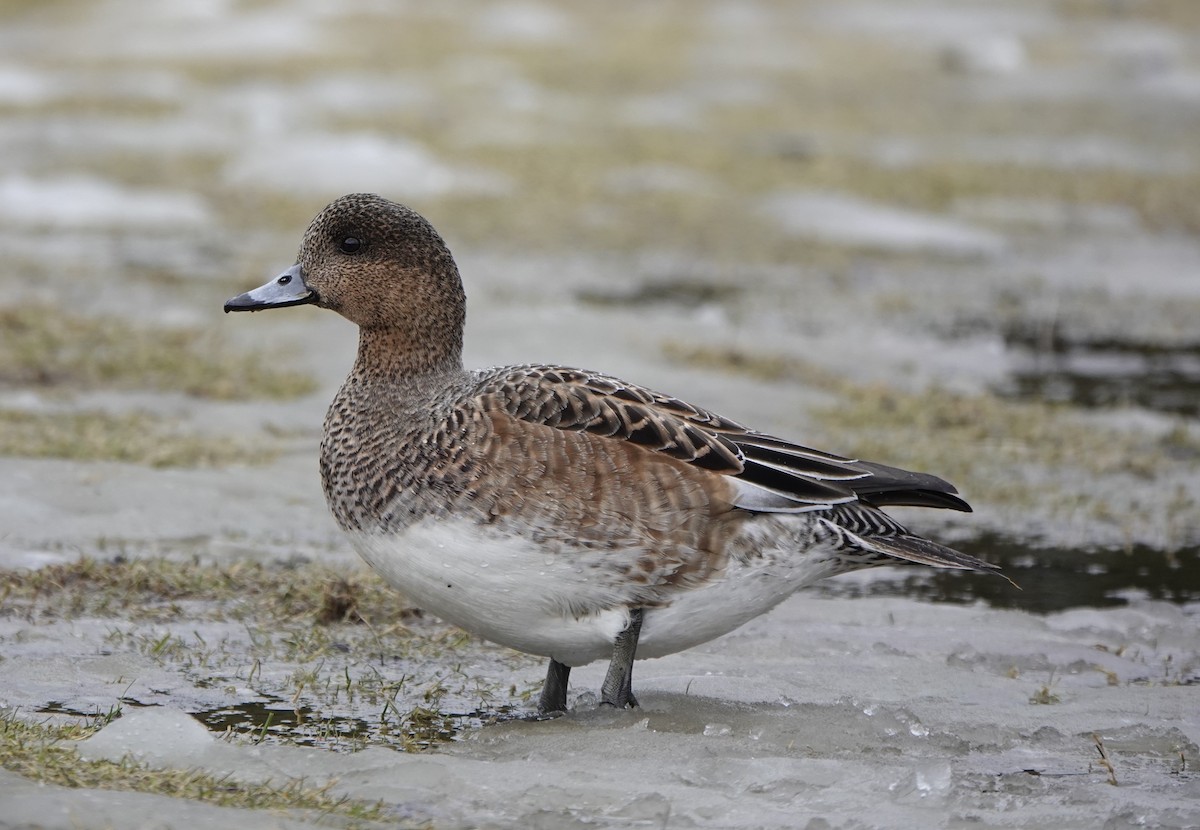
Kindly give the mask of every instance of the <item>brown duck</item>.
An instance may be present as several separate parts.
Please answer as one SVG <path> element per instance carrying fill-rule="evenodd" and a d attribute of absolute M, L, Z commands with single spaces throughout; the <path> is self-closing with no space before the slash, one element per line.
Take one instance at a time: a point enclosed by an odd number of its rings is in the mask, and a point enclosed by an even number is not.
<path fill-rule="evenodd" d="M 545 713 L 565 710 L 569 668 L 609 658 L 601 702 L 619 707 L 637 705 L 631 687 L 633 659 L 667 655 L 718 637 L 769 610 L 800 588 L 833 574 L 886 564 L 922 564 L 940 568 L 994 570 L 995 566 L 910 533 L 879 508 L 895 505 L 971 510 L 943 479 L 821 452 L 746 427 L 687 402 L 595 372 L 540 364 L 467 371 L 461 361 L 466 298 L 455 262 L 436 230 L 416 212 L 375 195 L 354 193 L 331 202 L 308 226 L 295 264 L 272 281 L 226 302 L 225 311 L 252 311 L 312 303 L 338 312 L 361 329 L 357 359 L 328 412 L 319 456 L 324 489 L 333 515 L 366 561 L 415 604 L 488 640 L 551 659 L 538 708 Z"/>

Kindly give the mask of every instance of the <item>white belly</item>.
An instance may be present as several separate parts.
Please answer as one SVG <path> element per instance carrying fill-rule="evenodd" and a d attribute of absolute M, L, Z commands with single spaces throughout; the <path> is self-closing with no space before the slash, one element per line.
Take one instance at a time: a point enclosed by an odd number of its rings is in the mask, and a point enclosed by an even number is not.
<path fill-rule="evenodd" d="M 472 523 L 443 519 L 423 521 L 395 535 L 356 534 L 351 538 L 360 554 L 386 581 L 416 605 L 483 638 L 528 653 L 547 656 L 572 667 L 610 657 L 615 636 L 627 626 L 629 618 L 628 587 L 608 564 L 616 557 L 635 557 L 642 552 L 567 550 L 551 553 L 521 538 L 497 534 Z M 646 608 L 636 657 L 658 657 L 698 645 L 730 631 L 770 609 L 799 588 L 833 573 L 832 559 L 822 551 L 802 552 L 775 533 L 748 563 L 733 562 L 706 584 L 677 592 L 666 606 Z M 746 532 L 760 536 L 752 523 Z"/>

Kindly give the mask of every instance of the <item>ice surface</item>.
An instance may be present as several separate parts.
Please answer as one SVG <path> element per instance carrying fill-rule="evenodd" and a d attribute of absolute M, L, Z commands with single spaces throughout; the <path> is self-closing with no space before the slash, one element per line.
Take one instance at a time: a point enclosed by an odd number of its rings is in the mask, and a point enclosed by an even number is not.
<path fill-rule="evenodd" d="M 815 192 L 791 192 L 769 197 L 764 204 L 765 210 L 791 232 L 801 236 L 814 237 L 836 243 L 892 250 L 928 250 L 961 255 L 996 254 L 1004 247 L 1004 240 L 1000 235 L 947 218 L 875 203 L 842 194 Z"/>
<path fill-rule="evenodd" d="M 59 85 L 44 73 L 34 71 L 18 66 L 0 66 L 0 103 L 26 105 L 41 102 L 53 97 L 59 91 Z"/>
<path fill-rule="evenodd" d="M 947 45 L 942 52 L 943 64 L 949 69 L 962 72 L 992 74 L 1010 74 L 1025 68 L 1027 61 L 1026 49 L 1020 38 L 1004 33 L 997 34 L 971 36 Z"/>
<path fill-rule="evenodd" d="M 292 484 L 283 490 L 272 486 L 273 477 L 261 469 L 251 469 L 231 480 L 229 471 L 199 470 L 167 470 L 149 480 L 137 466 L 117 464 L 98 465 L 84 472 L 69 462 L 5 459 L 5 475 L 0 477 L 0 508 L 6 517 L 5 537 L 0 538 L 0 553 L 23 544 L 42 547 L 55 538 L 66 547 L 62 556 L 73 559 L 86 540 L 116 535 L 124 539 L 173 539 L 214 536 L 236 539 L 248 527 L 270 526 L 278 540 L 308 539 L 327 548 L 332 540 L 338 539 L 336 527 L 323 510 L 297 511 L 295 505 L 300 499 L 320 509 L 323 497 L 313 474 L 311 459 L 285 458 L 269 469 Z M 146 504 L 156 504 L 155 510 L 145 510 Z"/>
<path fill-rule="evenodd" d="M 218 807 L 203 803 L 133 792 L 71 788 L 35 783 L 0 768 L 0 828 L 37 828 L 41 830 L 78 830 L 82 828 L 122 828 L 126 830 L 166 830 L 173 828 L 196 830 L 203 828 L 237 828 L 247 830 L 295 830 L 325 826 L 315 819 L 310 822 L 264 811 L 253 811 Z"/>
<path fill-rule="evenodd" d="M 991 164 L 1014 164 L 1028 167 L 1061 170 L 1095 169 L 1155 173 L 1188 172 L 1194 164 L 1187 153 L 1149 152 L 1137 145 L 1096 134 L 1077 134 L 1067 139 L 1023 136 L 998 136 L 956 137 L 951 143 L 929 138 L 919 142 L 897 137 L 885 137 L 872 141 L 867 152 L 871 158 L 887 166 L 909 167 L 958 161 Z"/>
<path fill-rule="evenodd" d="M 636 664 L 634 683 L 644 707 L 627 713 L 597 708 L 590 690 L 598 687 L 605 667 L 593 664 L 573 672 L 571 690 L 578 709 L 551 721 L 512 721 L 472 731 L 436 753 L 414 756 L 375 748 L 354 754 L 217 740 L 175 704 L 192 694 L 180 688 L 159 696 L 161 707 L 131 708 L 79 748 L 86 758 L 134 758 L 153 765 L 206 769 L 241 781 L 336 780 L 335 792 L 390 804 L 390 809 L 447 827 L 626 826 L 644 821 L 683 827 L 796 827 L 797 815 L 839 826 L 894 828 L 950 827 L 969 819 L 984 826 L 1089 828 L 1139 811 L 1165 827 L 1184 827 L 1200 795 L 1200 778 L 1190 771 L 1200 738 L 1200 713 L 1192 687 L 1177 684 L 1200 669 L 1200 621 L 1164 603 L 1142 603 L 1127 609 L 1070 611 L 1045 617 L 962 606 L 933 606 L 901 599 L 827 600 L 800 595 L 734 634 L 691 652 Z M 6 669 L 22 679 L 43 671 L 48 685 L 31 687 L 34 695 L 63 684 L 71 660 L 39 660 L 11 652 Z M 127 678 L 147 678 L 126 694 L 138 697 L 171 680 L 127 659 L 89 669 Z M 1119 786 L 1097 764 L 1096 740 L 1106 746 Z M 1053 703 L 1032 702 L 1044 686 L 1053 693 Z M 0 786 L 0 796 L 19 798 L 23 790 Z"/>
<path fill-rule="evenodd" d="M 526 2 L 507 2 L 489 6 L 474 22 L 475 31 L 482 39 L 499 41 L 546 42 L 560 43 L 572 30 L 572 21 L 562 8 L 546 3 Z"/>
<path fill-rule="evenodd" d="M 828 25 L 894 39 L 904 43 L 941 43 L 1006 34 L 1021 34 L 1044 33 L 1053 29 L 1054 23 L 1047 10 L 1023 4 L 1001 5 L 943 2 L 862 2 L 824 5 L 814 19 Z"/>
<path fill-rule="evenodd" d="M 454 191 L 500 194 L 510 187 L 504 176 L 487 171 L 452 168 L 440 162 L 426 149 L 414 142 L 368 134 L 316 134 L 297 136 L 273 132 L 263 137 L 227 167 L 225 177 L 231 183 L 264 187 L 274 190 L 318 196 L 329 196 L 358 191 L 407 192 L 413 198 L 441 195 Z"/>
<path fill-rule="evenodd" d="M 1180 69 L 1155 75 L 1144 80 L 1139 84 L 1139 88 L 1147 94 L 1170 100 L 1176 100 L 1182 104 L 1194 106 L 1200 102 L 1200 72 Z"/>
<path fill-rule="evenodd" d="M 390 76 L 384 77 L 366 73 L 329 73 L 314 79 L 303 88 L 292 93 L 298 99 L 303 101 L 306 107 L 318 107 L 341 117 L 350 116 L 367 108 L 403 110 L 427 105 L 435 99 L 434 91 L 416 78 Z M 287 97 L 288 93 L 279 89 L 275 94 Z"/>
<path fill-rule="evenodd" d="M 308 14 L 299 5 L 294 13 L 282 13 L 274 8 L 245 10 L 235 25 L 231 25 L 230 4 L 222 0 L 195 2 L 188 2 L 146 7 L 136 3 L 112 2 L 94 24 L 93 36 L 72 44 L 73 48 L 92 56 L 118 56 L 124 60 L 199 58 L 219 59 L 230 56 L 264 62 L 313 52 L 320 40 L 321 26 L 318 14 Z M 139 25 L 128 25 L 132 18 Z"/>
<path fill-rule="evenodd" d="M 614 170 L 606 178 L 606 185 L 616 193 L 656 192 L 678 192 L 711 193 L 715 187 L 715 182 L 689 169 L 670 165 L 645 165 Z"/>
<path fill-rule="evenodd" d="M 978 197 L 955 200 L 954 212 L 972 221 L 1041 227 L 1050 230 L 1069 230 L 1090 229 L 1117 232 L 1133 232 L 1139 229 L 1140 221 L 1136 213 L 1127 207 L 1119 205 L 1081 205 L 1042 199 L 1021 199 L 998 197 Z"/>
<path fill-rule="evenodd" d="M 641 126 L 672 127 L 682 129 L 698 128 L 702 124 L 703 102 L 686 99 L 674 94 L 631 96 L 623 100 L 618 116 L 624 123 Z"/>
<path fill-rule="evenodd" d="M 124 188 L 110 182 L 87 176 L 71 176 L 37 179 L 15 174 L 0 180 L 0 218 L 11 224 L 42 225 L 73 228 L 127 226 L 157 228 L 202 224 L 209 219 L 208 207 L 196 194 L 156 189 L 140 189 Z"/>

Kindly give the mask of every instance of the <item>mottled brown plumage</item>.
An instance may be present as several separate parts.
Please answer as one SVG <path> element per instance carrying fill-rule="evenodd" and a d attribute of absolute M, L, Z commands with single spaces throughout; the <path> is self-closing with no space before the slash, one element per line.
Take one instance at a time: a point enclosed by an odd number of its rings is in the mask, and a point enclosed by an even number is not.
<path fill-rule="evenodd" d="M 334 201 L 309 225 L 295 265 L 273 282 L 228 302 L 227 311 L 312 303 L 337 311 L 360 326 L 360 343 L 355 366 L 329 408 L 321 449 L 321 473 L 331 511 L 368 560 L 413 601 L 485 637 L 552 658 L 542 709 L 563 708 L 567 669 L 615 649 L 604 699 L 619 705 L 633 702 L 628 669 L 639 646 L 647 656 L 668 653 L 729 631 L 817 578 L 883 563 L 913 562 L 948 568 L 993 569 L 987 563 L 913 535 L 877 508 L 894 504 L 970 509 L 941 478 L 830 455 L 752 430 L 684 401 L 593 372 L 537 364 L 467 372 L 460 362 L 466 302 L 455 263 L 441 238 L 419 214 L 376 196 L 357 194 Z"/>

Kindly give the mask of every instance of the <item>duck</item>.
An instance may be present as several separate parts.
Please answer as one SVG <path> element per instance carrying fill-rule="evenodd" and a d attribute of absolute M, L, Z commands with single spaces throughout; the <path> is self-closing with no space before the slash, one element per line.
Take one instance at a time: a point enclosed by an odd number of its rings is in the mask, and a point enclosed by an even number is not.
<path fill-rule="evenodd" d="M 677 653 L 716 638 L 767 612 L 799 590 L 829 576 L 887 564 L 995 572 L 997 566 L 909 532 L 883 508 L 911 506 L 971 512 L 953 485 L 936 476 L 836 455 L 750 428 L 685 400 L 594 371 L 543 363 L 468 370 L 462 360 L 466 302 L 460 273 L 444 240 L 420 213 L 375 194 L 359 193 L 337 198 L 316 215 L 303 235 L 296 262 L 269 282 L 226 301 L 225 312 L 250 312 L 309 304 L 336 312 L 359 327 L 357 355 L 325 418 L 319 455 L 321 481 L 332 516 L 366 563 L 416 606 L 483 639 L 549 660 L 537 712 L 548 715 L 566 711 L 570 669 L 608 659 L 599 704 L 620 708 L 638 706 L 632 683 L 634 661 Z"/>

